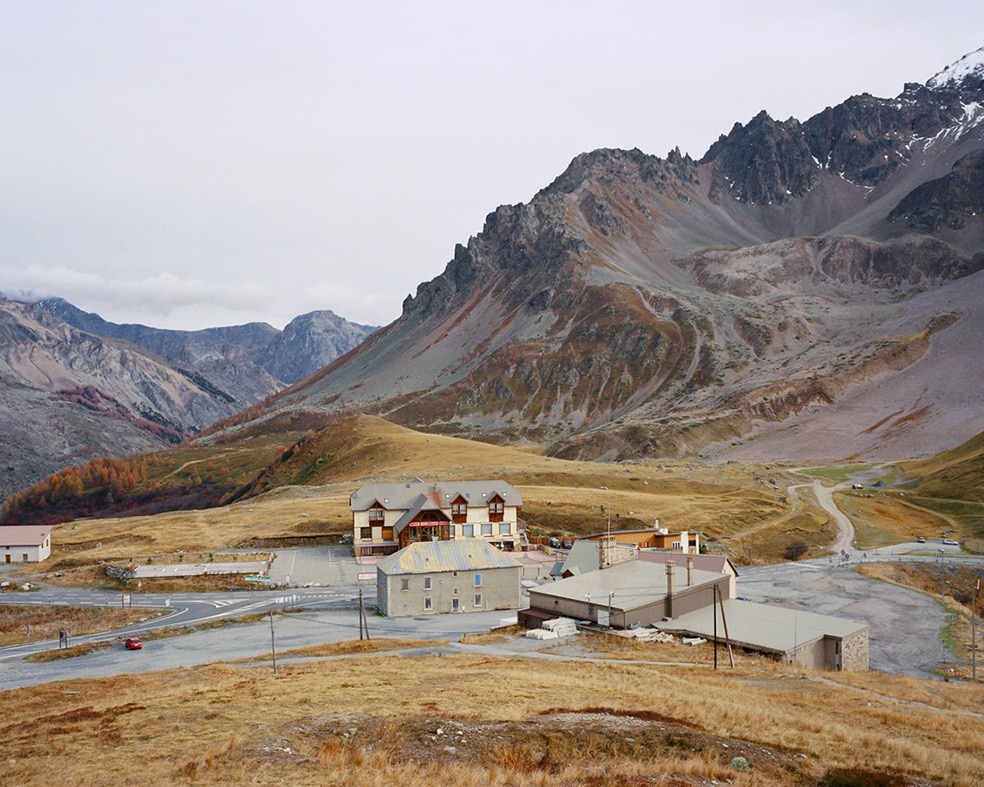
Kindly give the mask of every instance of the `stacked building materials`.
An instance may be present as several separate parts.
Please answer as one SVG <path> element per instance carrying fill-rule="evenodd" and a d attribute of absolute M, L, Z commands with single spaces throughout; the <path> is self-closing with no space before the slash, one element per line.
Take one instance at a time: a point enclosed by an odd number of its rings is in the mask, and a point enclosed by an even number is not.
<path fill-rule="evenodd" d="M 665 643 L 674 641 L 674 636 L 655 628 L 639 628 L 641 629 L 629 630 L 622 632 L 618 632 L 619 635 L 632 638 L 642 642 L 660 642 Z"/>
<path fill-rule="evenodd" d="M 558 618 L 545 621 L 541 624 L 541 628 L 554 632 L 560 637 L 572 636 L 578 633 L 576 624 L 574 620 L 567 618 Z"/>
<path fill-rule="evenodd" d="M 541 625 L 541 629 L 532 629 L 526 632 L 525 636 L 532 639 L 545 640 L 571 636 L 576 635 L 578 632 L 575 621 L 567 618 L 558 618 L 544 621 Z"/>

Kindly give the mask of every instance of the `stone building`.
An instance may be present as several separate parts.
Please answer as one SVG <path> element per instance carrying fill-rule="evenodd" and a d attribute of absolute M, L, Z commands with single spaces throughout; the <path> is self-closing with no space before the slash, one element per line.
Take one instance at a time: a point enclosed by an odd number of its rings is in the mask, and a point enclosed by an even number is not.
<path fill-rule="evenodd" d="M 480 539 L 464 539 L 455 541 L 415 542 L 377 562 L 377 599 L 380 611 L 387 616 L 402 616 L 518 609 L 521 605 L 521 565 L 499 549 Z"/>

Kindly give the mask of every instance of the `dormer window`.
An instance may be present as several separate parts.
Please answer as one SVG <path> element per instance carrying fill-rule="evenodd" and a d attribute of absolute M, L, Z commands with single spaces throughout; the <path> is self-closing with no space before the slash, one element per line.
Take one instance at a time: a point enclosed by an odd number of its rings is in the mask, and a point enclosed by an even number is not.
<path fill-rule="evenodd" d="M 502 522 L 504 517 L 504 500 L 496 493 L 489 501 L 489 518 L 490 522 Z"/>
<path fill-rule="evenodd" d="M 451 504 L 452 521 L 455 523 L 465 523 L 467 519 L 467 503 L 464 497 L 458 496 Z"/>

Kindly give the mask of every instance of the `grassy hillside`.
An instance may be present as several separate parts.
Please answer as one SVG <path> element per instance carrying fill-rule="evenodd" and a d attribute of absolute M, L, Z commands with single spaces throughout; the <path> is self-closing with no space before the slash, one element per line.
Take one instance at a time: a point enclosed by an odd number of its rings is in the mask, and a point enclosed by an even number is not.
<path fill-rule="evenodd" d="M 901 465 L 905 473 L 918 479 L 918 492 L 928 497 L 984 502 L 984 433 L 975 436 L 957 447 L 924 460 L 906 462 Z"/>
<path fill-rule="evenodd" d="M 449 785 L 700 785 L 726 782 L 737 785 L 975 785 L 984 782 L 984 721 L 977 712 L 984 700 L 984 688 L 872 674 L 811 673 L 741 656 L 737 669 L 661 664 L 642 647 L 604 662 L 586 661 L 569 647 L 554 650 L 559 661 L 499 657 L 485 650 L 459 655 L 356 654 L 285 665 L 274 678 L 269 665 L 218 665 L 197 669 L 48 684 L 0 693 L 0 747 L 4 752 L 4 781 L 12 784 L 48 785 L 53 773 L 79 784 L 287 784 L 350 785 L 406 784 Z"/>
<path fill-rule="evenodd" d="M 523 495 L 522 515 L 534 535 L 579 535 L 605 529 L 610 515 L 613 529 L 650 526 L 656 518 L 671 530 L 700 530 L 713 549 L 726 549 L 738 560 L 778 559 L 791 540 L 816 545 L 830 542 L 832 531 L 826 515 L 804 494 L 787 498 L 786 485 L 796 481 L 775 470 L 735 465 L 712 467 L 687 463 L 633 463 L 629 465 L 568 461 L 546 457 L 534 450 L 495 446 L 469 440 L 415 432 L 372 417 L 360 416 L 316 432 L 309 432 L 288 449 L 256 436 L 238 443 L 177 449 L 157 461 L 170 469 L 163 478 L 184 475 L 190 484 L 198 473 L 251 473 L 258 457 L 275 458 L 260 471 L 241 500 L 225 506 L 140 516 L 76 519 L 55 529 L 53 559 L 44 567 L 49 572 L 96 565 L 101 561 L 119 563 L 169 560 L 183 552 L 190 561 L 227 548 L 335 540 L 350 529 L 349 495 L 364 482 L 379 480 L 502 478 L 516 485 Z"/>
<path fill-rule="evenodd" d="M 934 512 L 943 522 L 945 529 L 952 531 L 951 535 L 960 540 L 963 548 L 976 552 L 984 552 L 984 434 L 979 434 L 957 447 L 924 460 L 899 463 L 900 473 L 910 481 L 906 484 L 911 488 L 904 493 L 909 504 Z M 939 533 L 926 533 L 935 536 Z"/>

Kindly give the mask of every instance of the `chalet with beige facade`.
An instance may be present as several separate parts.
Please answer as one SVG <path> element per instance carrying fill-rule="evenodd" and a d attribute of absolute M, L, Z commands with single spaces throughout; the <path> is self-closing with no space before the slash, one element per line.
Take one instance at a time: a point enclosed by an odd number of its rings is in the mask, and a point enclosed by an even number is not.
<path fill-rule="evenodd" d="M 353 517 L 353 543 L 356 557 L 389 555 L 414 543 L 425 541 L 445 541 L 476 538 L 507 551 L 517 549 L 524 535 L 519 532 L 519 518 L 522 502 L 520 492 L 502 480 L 428 483 L 416 478 L 413 482 L 367 484 L 351 495 L 350 506 Z"/>

